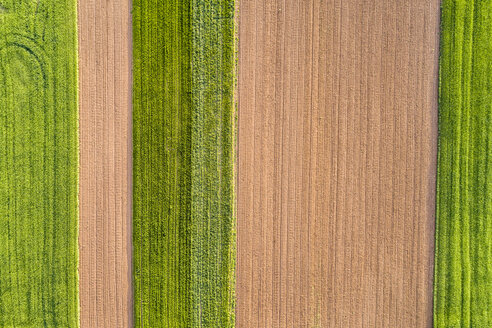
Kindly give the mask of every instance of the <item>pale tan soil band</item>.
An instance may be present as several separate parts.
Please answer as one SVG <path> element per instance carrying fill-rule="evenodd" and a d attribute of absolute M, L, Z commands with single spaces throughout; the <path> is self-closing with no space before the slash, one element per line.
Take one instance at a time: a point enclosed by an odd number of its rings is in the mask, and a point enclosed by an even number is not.
<path fill-rule="evenodd" d="M 238 186 L 237 327 L 430 327 L 432 322 L 432 293 L 437 115 L 437 77 L 439 0 L 397 1 L 255 0 L 239 2 L 239 79 Z"/>
<path fill-rule="evenodd" d="M 95 0 L 80 0 L 78 4 L 79 30 L 79 54 L 80 152 L 80 233 L 79 237 L 80 257 L 79 273 L 80 279 L 80 317 L 81 327 L 132 327 L 131 258 L 131 153 L 130 149 L 131 123 L 131 32 L 130 0 L 99 1 Z"/>

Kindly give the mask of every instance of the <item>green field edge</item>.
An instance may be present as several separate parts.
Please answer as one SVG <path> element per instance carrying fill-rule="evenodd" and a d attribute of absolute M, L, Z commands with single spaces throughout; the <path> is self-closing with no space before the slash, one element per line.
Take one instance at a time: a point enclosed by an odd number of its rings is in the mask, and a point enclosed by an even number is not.
<path fill-rule="evenodd" d="M 492 159 L 491 84 L 492 77 L 491 64 L 492 1 L 443 0 L 441 6 L 441 33 L 439 67 L 438 165 L 436 187 L 436 215 L 433 319 L 435 327 L 492 327 L 491 305 L 492 301 L 492 208 L 492 172 L 490 163 Z"/>
<path fill-rule="evenodd" d="M 77 2 L 72 0 L 53 2 L 42 0 L 36 2 L 5 0 L 0 2 L 0 56 L 7 55 L 8 60 L 0 60 L 1 73 L 14 72 L 11 76 L 4 73 L 0 91 L 3 105 L 0 110 L 0 150 L 7 153 L 1 155 L 0 190 L 0 249 L 0 326 L 5 327 L 80 327 L 78 239 L 79 232 L 78 221 L 79 212 L 78 195 L 79 170 L 78 111 L 78 68 Z"/>

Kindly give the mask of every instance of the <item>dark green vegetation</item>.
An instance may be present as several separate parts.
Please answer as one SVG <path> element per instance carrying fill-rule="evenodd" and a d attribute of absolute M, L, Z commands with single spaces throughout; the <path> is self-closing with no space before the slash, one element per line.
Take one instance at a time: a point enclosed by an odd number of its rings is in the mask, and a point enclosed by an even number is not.
<path fill-rule="evenodd" d="M 444 0 L 442 4 L 439 107 L 439 135 L 437 201 L 436 253 L 434 318 L 436 327 L 492 327 L 492 144 L 492 1 Z"/>
<path fill-rule="evenodd" d="M 134 89 L 133 100 L 133 178 L 134 306 L 136 327 L 234 327 L 234 301 L 235 236 L 233 171 L 234 167 L 234 66 L 234 0 L 206 1 L 136 0 L 133 4 Z"/>
<path fill-rule="evenodd" d="M 77 207 L 78 154 L 77 125 L 77 55 L 76 0 L 0 0 L 0 327 L 79 327 L 78 281 L 77 270 L 78 260 L 77 237 L 78 232 Z"/>

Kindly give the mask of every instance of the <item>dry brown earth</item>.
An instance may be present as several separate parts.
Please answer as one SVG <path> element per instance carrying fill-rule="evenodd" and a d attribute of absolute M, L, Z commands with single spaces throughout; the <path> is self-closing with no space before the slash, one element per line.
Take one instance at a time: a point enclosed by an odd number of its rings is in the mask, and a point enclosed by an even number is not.
<path fill-rule="evenodd" d="M 237 327 L 430 327 L 432 319 L 432 282 L 437 109 L 437 73 L 439 0 L 398 1 L 390 0 L 245 0 L 239 2 L 239 77 L 238 200 Z"/>
<path fill-rule="evenodd" d="M 131 112 L 131 39 L 130 2 L 126 0 L 80 0 L 78 5 L 79 19 L 79 78 L 80 128 L 80 233 L 79 237 L 80 315 L 81 327 L 131 327 L 132 294 L 131 289 L 131 182 L 131 154 L 130 150 Z"/>

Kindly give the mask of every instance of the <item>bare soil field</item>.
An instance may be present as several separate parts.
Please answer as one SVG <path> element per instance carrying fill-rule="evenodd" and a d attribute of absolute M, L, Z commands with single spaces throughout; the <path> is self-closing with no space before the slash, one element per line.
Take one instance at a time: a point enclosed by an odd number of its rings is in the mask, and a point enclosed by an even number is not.
<path fill-rule="evenodd" d="M 80 211 L 79 235 L 80 317 L 81 327 L 132 327 L 131 258 L 131 102 L 131 34 L 130 2 L 126 0 L 113 0 L 107 1 L 83 0 L 78 3 L 79 27 L 79 53 L 80 179 L 79 201 Z"/>
<path fill-rule="evenodd" d="M 376 0 L 355 1 L 285 0 L 263 1 L 239 1 L 238 150 L 238 192 L 237 327 L 431 327 L 437 120 L 437 83 L 439 20 L 439 0 L 420 0 L 407 2 Z"/>

